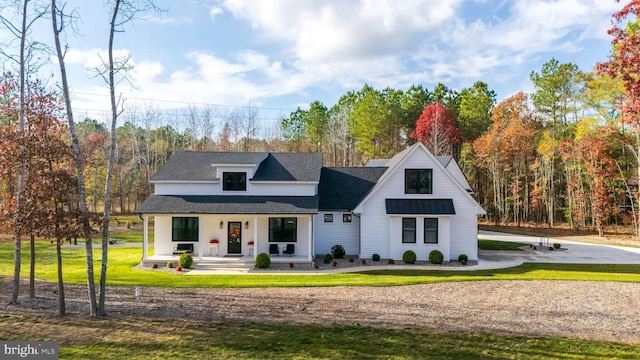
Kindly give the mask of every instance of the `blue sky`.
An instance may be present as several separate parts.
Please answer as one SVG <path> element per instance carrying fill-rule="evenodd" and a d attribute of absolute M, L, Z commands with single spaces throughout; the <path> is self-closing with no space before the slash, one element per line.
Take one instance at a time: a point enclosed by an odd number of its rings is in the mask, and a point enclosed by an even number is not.
<path fill-rule="evenodd" d="M 155 0 L 156 5 L 167 10 L 161 13 L 147 12 L 115 36 L 115 47 L 117 55 L 129 55 L 135 67 L 130 83 L 122 82 L 117 91 L 126 99 L 125 108 L 152 106 L 166 114 L 190 104 L 214 104 L 225 110 L 250 104 L 258 109 L 261 119 L 273 121 L 317 99 L 330 107 L 347 91 L 360 89 L 365 83 L 380 89 L 387 87 L 405 90 L 413 84 L 421 84 L 431 90 L 439 81 L 456 90 L 471 86 L 477 80 L 485 81 L 501 100 L 519 91 L 533 91 L 529 76 L 553 56 L 561 62 L 574 62 L 583 70 L 591 70 L 596 63 L 606 60 L 610 47 L 610 37 L 605 33 L 611 22 L 611 14 L 623 6 L 613 0 L 310 0 L 185 0 L 181 1 Z M 109 8 L 101 1 L 70 0 L 67 9 L 75 8 L 80 17 L 76 35 L 67 34 L 69 78 L 73 91 L 73 104 L 78 115 L 105 119 L 109 105 L 106 88 L 91 70 L 99 64 L 98 54 L 105 54 L 108 37 Z M 48 21 L 34 29 L 33 38 L 52 40 Z M 56 82 L 59 75 L 52 68 L 41 70 Z"/>

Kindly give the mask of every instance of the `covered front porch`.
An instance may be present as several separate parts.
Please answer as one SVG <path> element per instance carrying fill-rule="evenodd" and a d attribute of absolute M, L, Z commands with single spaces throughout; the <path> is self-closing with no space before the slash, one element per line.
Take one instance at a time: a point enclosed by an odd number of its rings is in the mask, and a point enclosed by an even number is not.
<path fill-rule="evenodd" d="M 227 214 L 143 214 L 143 263 L 172 261 L 179 259 L 178 247 L 190 249 L 195 263 L 234 263 L 241 259 L 254 265 L 257 254 L 266 253 L 270 255 L 273 262 L 311 262 L 313 258 L 313 214 L 271 214 L 267 215 Z M 148 224 L 150 215 L 154 217 L 155 230 L 153 243 L 154 255 L 149 256 Z M 286 249 L 293 250 L 291 254 L 286 254 Z"/>

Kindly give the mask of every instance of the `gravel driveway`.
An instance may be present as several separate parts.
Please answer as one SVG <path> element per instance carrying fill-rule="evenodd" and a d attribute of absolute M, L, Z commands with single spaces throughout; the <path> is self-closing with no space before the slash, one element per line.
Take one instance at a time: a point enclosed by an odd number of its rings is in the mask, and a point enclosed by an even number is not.
<path fill-rule="evenodd" d="M 187 318 L 198 321 L 216 321 L 271 322 L 310 324 L 354 324 L 402 328 L 413 327 L 455 332 L 484 332 L 509 335 L 544 336 L 560 336 L 640 344 L 640 284 L 629 283 L 548 281 L 480 281 L 385 287 L 276 288 L 234 289 L 205 289 L 141 288 L 141 296 L 136 297 L 134 287 L 109 287 L 107 297 L 107 310 L 110 316 L 118 318 L 151 318 L 176 319 Z M 24 299 L 19 306 L 6 306 L 10 291 L 0 293 L 0 313 L 27 313 L 55 315 L 57 310 L 56 284 L 41 283 L 37 286 L 39 299 L 32 301 Z M 66 285 L 67 311 L 72 316 L 85 315 L 87 311 L 85 286 Z M 10 289 L 10 278 L 0 278 L 1 289 Z"/>

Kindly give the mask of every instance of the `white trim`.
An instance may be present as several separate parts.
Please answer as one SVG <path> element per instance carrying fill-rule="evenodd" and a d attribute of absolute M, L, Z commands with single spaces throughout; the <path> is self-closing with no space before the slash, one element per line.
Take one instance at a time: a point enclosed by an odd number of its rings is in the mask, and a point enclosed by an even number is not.
<path fill-rule="evenodd" d="M 402 158 L 386 170 L 385 172 L 373 188 L 361 202 L 356 207 L 353 211 L 355 213 L 362 213 L 363 204 L 367 202 L 383 185 L 391 176 L 411 155 L 419 147 L 432 161 L 437 168 L 449 178 L 451 183 L 469 200 L 476 206 L 476 211 L 477 215 L 486 215 L 486 213 L 473 197 L 462 186 L 453 176 L 421 142 L 417 142 L 408 149 L 398 154 L 402 154 Z"/>
<path fill-rule="evenodd" d="M 150 180 L 149 183 L 156 184 L 156 183 L 163 184 L 212 184 L 216 184 L 220 182 L 219 179 L 215 179 L 211 180 L 199 180 L 195 181 L 191 180 L 183 180 L 179 181 L 175 180 Z"/>
<path fill-rule="evenodd" d="M 257 163 L 236 164 L 218 164 L 212 163 L 211 166 L 214 167 L 218 168 L 223 167 L 253 167 L 259 165 L 264 159 Z"/>
<path fill-rule="evenodd" d="M 290 185 L 294 184 L 309 185 L 313 184 L 318 186 L 319 182 L 315 181 L 301 181 L 291 180 L 287 181 L 283 180 L 282 181 L 264 180 L 266 181 L 260 180 L 254 180 L 253 178 L 248 180 L 255 184 L 283 184 Z M 270 195 L 263 195 L 265 196 L 269 196 Z"/>
<path fill-rule="evenodd" d="M 143 218 L 143 260 L 147 260 L 148 258 L 148 245 L 149 247 L 148 240 L 148 215 L 144 215 Z"/>

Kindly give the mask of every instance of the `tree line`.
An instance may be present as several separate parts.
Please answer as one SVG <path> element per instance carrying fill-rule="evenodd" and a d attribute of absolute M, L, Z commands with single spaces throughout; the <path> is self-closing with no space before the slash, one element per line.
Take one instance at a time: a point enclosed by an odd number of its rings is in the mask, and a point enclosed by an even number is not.
<path fill-rule="evenodd" d="M 114 35 L 140 11 L 155 9 L 152 2 L 113 0 L 108 27 L 109 55 L 99 71 L 109 89 L 112 109 L 108 122 L 88 118 L 76 123 L 70 102 L 63 51 L 59 36 L 71 22 L 67 12 L 53 0 L 48 14 L 52 22 L 62 86 L 51 86 L 31 78 L 36 41 L 29 41 L 29 26 L 47 13 L 28 13 L 29 0 L 23 0 L 17 11 L 22 24 L 11 29 L 21 42 L 19 54 L 12 58 L 18 65 L 17 75 L 5 72 L 0 79 L 0 225 L 4 231 L 15 234 L 15 270 L 12 302 L 18 302 L 21 235 L 31 236 L 31 281 L 33 285 L 34 239 L 37 235 L 55 240 L 58 251 L 60 315 L 64 315 L 64 293 L 60 247 L 65 238 L 78 237 L 85 238 L 91 316 L 105 315 L 104 302 L 106 280 L 108 227 L 110 212 L 132 212 L 152 191 L 148 179 L 176 151 L 233 151 L 322 152 L 326 166 L 361 166 L 370 159 L 389 158 L 419 140 L 436 155 L 454 155 L 470 182 L 476 198 L 487 211 L 489 220 L 498 224 L 510 222 L 552 226 L 565 221 L 574 229 L 596 229 L 602 234 L 607 224 L 630 224 L 638 235 L 638 204 L 640 180 L 640 36 L 636 17 L 640 8 L 640 0 L 631 2 L 615 15 L 610 33 L 614 38 L 610 60 L 587 72 L 570 63 L 561 63 L 553 58 L 529 75 L 536 91 L 517 93 L 497 103 L 495 93 L 483 80 L 457 91 L 441 83 L 430 90 L 419 84 L 405 89 L 376 89 L 368 85 L 346 93 L 331 107 L 314 100 L 307 109 L 299 108 L 279 120 L 278 127 L 263 127 L 258 109 L 250 105 L 225 112 L 214 106 L 192 106 L 177 113 L 188 121 L 182 128 L 151 104 L 125 109 L 115 92 L 115 84 L 130 70 L 127 60 L 112 57 Z M 93 284 L 92 234 L 95 228 L 102 230 L 102 260 L 99 292 Z M 3 18 L 5 27 L 12 24 Z"/>

